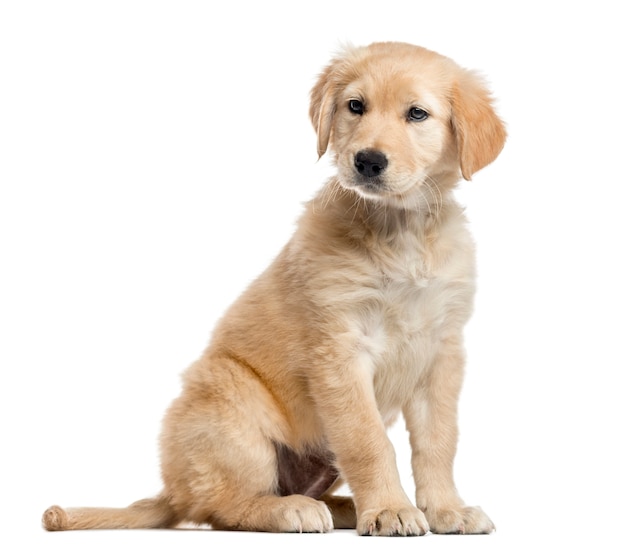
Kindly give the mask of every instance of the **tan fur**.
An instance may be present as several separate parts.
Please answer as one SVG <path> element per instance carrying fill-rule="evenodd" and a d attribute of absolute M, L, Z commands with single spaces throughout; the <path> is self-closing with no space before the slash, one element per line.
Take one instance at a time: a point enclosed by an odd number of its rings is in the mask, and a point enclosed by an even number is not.
<path fill-rule="evenodd" d="M 164 491 L 155 499 L 138 502 L 126 509 L 64 509 L 54 506 L 43 515 L 44 526 L 49 530 L 136 527 L 172 527 L 184 520 L 226 529 L 269 531 L 328 531 L 334 527 L 355 527 L 361 535 L 420 535 L 428 532 L 489 533 L 494 525 L 479 508 L 465 507 L 453 484 L 452 471 L 457 439 L 457 402 L 463 374 L 462 330 L 470 314 L 474 289 L 474 254 L 462 211 L 450 193 L 462 175 L 465 179 L 495 159 L 505 141 L 505 131 L 480 80 L 445 57 L 419 47 L 398 43 L 378 43 L 362 48 L 347 48 L 324 70 L 312 91 L 310 115 L 318 136 L 318 154 L 331 149 L 338 173 L 308 205 L 294 235 L 274 262 L 231 307 L 217 327 L 209 347 L 184 376 L 184 388 L 165 416 L 161 442 Z M 402 411 L 409 431 L 416 488 L 416 506 L 401 488 L 394 450 L 385 430 Z M 358 151 L 383 152 L 389 163 L 378 178 L 365 178 L 354 165 Z M 354 499 L 331 495 L 342 480 L 348 483 Z M 414 106 L 428 112 L 425 121 L 412 121 L 406 116 Z M 361 115 L 349 109 L 349 101 L 359 99 L 365 108 Z M 307 478 L 302 489 L 287 487 L 287 479 L 300 479 Z M 304 461 L 314 468 L 307 476 Z"/>

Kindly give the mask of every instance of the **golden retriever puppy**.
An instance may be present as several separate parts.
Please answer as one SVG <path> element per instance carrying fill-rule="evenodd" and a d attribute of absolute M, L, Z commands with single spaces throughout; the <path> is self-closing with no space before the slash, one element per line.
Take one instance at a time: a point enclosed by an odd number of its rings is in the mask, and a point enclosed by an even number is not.
<path fill-rule="evenodd" d="M 474 289 L 474 250 L 462 211 L 451 194 L 461 176 L 466 179 L 495 159 L 505 142 L 505 130 L 480 79 L 447 58 L 420 47 L 402 43 L 376 43 L 363 48 L 347 48 L 325 68 L 311 93 L 310 115 L 317 134 L 318 155 L 331 148 L 337 173 L 307 206 L 294 235 L 270 267 L 235 302 L 217 326 L 209 347 L 184 376 L 184 388 L 165 416 L 161 441 L 163 492 L 155 498 L 140 501 L 124 509 L 50 507 L 42 518 L 48 530 L 173 527 L 187 521 L 229 530 L 323 532 L 336 528 L 354 528 L 362 535 L 422 535 L 428 533 L 490 533 L 495 526 L 480 508 L 465 506 L 453 483 L 453 463 L 457 440 L 457 404 L 464 366 L 462 331 L 471 312 Z M 393 448 L 385 430 L 402 413 L 409 433 L 416 490 L 414 504 L 402 489 Z M 353 498 L 332 495 L 344 480 L 349 486 Z"/>

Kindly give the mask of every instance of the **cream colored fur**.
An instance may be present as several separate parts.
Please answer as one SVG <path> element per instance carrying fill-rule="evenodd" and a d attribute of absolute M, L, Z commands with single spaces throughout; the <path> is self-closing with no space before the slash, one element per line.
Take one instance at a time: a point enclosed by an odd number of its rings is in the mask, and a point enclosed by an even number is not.
<path fill-rule="evenodd" d="M 172 527 L 186 520 L 225 529 L 268 531 L 328 531 L 335 527 L 350 527 L 365 535 L 421 535 L 430 530 L 437 533 L 489 533 L 493 522 L 478 508 L 464 506 L 451 476 L 457 440 L 457 403 L 464 367 L 462 330 L 471 312 L 474 289 L 474 254 L 463 213 L 451 194 L 454 186 L 494 160 L 504 144 L 505 130 L 480 79 L 444 57 L 420 47 L 399 43 L 378 43 L 362 48 L 347 48 L 326 67 L 312 91 L 310 115 L 317 133 L 320 157 L 330 148 L 338 172 L 308 204 L 293 237 L 273 263 L 230 308 L 217 327 L 208 349 L 185 374 L 183 392 L 166 414 L 161 441 L 164 490 L 157 498 L 140 501 L 125 509 L 51 507 L 42 519 L 48 530 L 99 528 Z M 401 487 L 394 451 L 385 429 L 402 413 L 410 435 L 416 492 L 412 502 Z M 387 166 L 365 169 L 357 167 L 357 152 L 384 154 Z M 342 481 L 348 482 L 353 499 L 331 495 Z M 305 480 L 301 489 L 283 486 L 288 479 Z"/>

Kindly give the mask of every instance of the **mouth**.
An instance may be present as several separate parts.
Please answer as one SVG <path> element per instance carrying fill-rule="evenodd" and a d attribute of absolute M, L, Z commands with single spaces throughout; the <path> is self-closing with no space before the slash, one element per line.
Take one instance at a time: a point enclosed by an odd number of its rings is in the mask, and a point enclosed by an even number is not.
<path fill-rule="evenodd" d="M 364 198 L 375 199 L 379 199 L 386 196 L 391 192 L 383 177 L 379 176 L 365 177 L 355 172 L 349 172 L 349 174 L 339 181 L 345 188 L 356 192 Z"/>
<path fill-rule="evenodd" d="M 441 193 L 438 189 L 432 200 L 428 186 L 424 187 L 424 183 L 422 179 L 407 180 L 402 182 L 385 179 L 381 176 L 367 178 L 349 171 L 347 178 L 340 175 L 339 183 L 346 189 L 354 192 L 361 198 L 375 203 L 404 209 L 413 206 L 417 207 L 423 205 L 427 208 L 440 202 Z"/>
<path fill-rule="evenodd" d="M 380 200 L 388 196 L 389 192 L 383 183 L 379 181 L 350 180 L 348 183 L 342 182 L 344 187 L 355 192 L 364 199 L 375 200 Z"/>
<path fill-rule="evenodd" d="M 380 177 L 373 177 L 369 178 L 357 177 L 355 175 L 354 183 L 354 187 L 366 193 L 371 194 L 380 194 L 384 193 L 387 188 L 384 180 Z"/>

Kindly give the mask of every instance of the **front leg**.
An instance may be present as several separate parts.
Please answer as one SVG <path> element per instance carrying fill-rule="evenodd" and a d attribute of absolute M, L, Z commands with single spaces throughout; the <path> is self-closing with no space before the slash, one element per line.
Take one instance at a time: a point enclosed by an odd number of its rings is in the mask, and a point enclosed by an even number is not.
<path fill-rule="evenodd" d="M 423 513 L 412 504 L 402 488 L 396 463 L 395 452 L 387 434 L 375 400 L 371 375 L 358 358 L 338 368 L 322 370 L 316 380 L 311 383 L 312 394 L 323 422 L 329 444 L 336 457 L 338 467 L 352 490 L 357 519 L 357 532 L 362 535 L 400 536 L 423 535 L 429 530 Z"/>
<path fill-rule="evenodd" d="M 463 351 L 459 340 L 455 339 L 446 342 L 416 395 L 403 409 L 412 449 L 412 466 L 416 487 L 416 505 L 424 511 L 431 529 L 435 533 L 491 533 L 495 526 L 480 508 L 465 506 L 456 489 L 453 478 L 453 466 L 458 437 L 457 416 L 458 398 L 463 378 L 464 360 Z"/>

